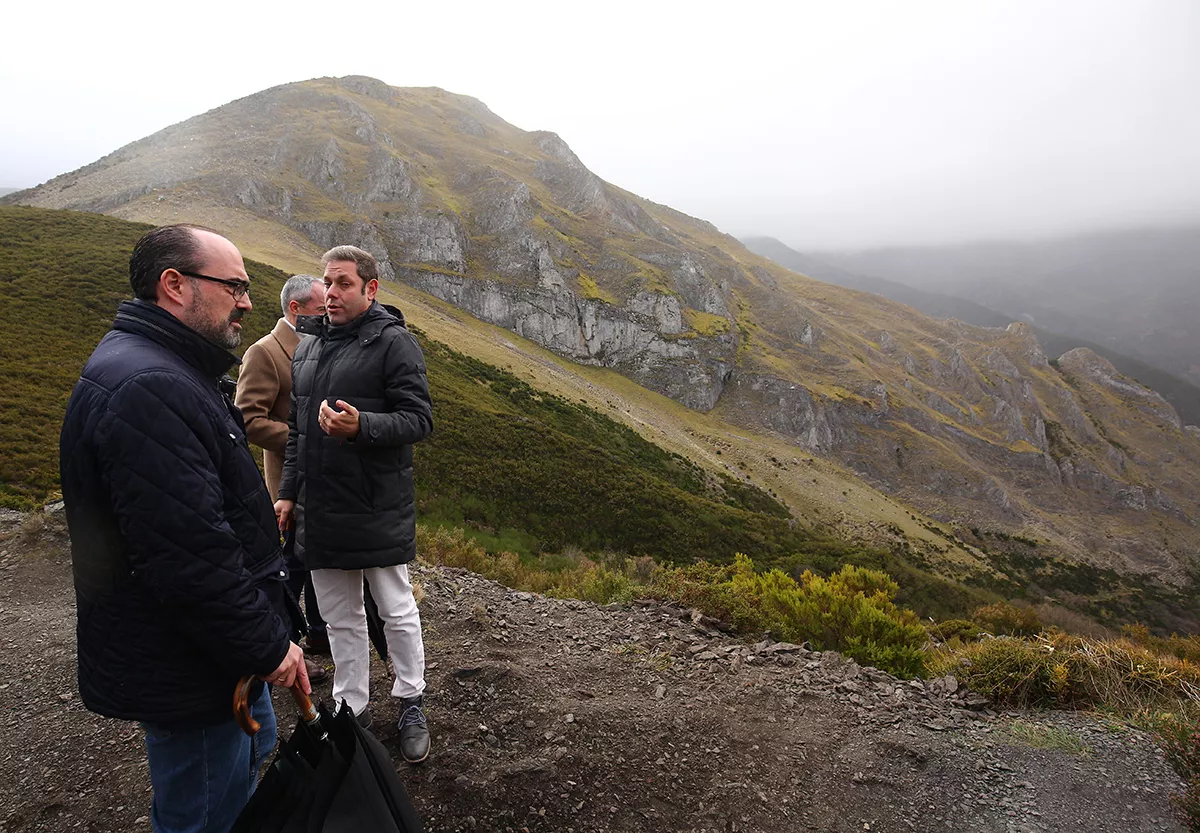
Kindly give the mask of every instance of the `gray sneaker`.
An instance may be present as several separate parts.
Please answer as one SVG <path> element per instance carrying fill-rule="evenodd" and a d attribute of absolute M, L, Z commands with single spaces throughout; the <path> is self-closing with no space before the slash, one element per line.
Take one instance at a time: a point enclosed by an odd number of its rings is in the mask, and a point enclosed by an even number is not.
<path fill-rule="evenodd" d="M 401 713 L 398 724 L 402 757 L 408 764 L 419 764 L 428 757 L 430 750 L 430 737 L 425 716 L 423 712 L 423 697 L 418 697 L 401 700 Z"/>

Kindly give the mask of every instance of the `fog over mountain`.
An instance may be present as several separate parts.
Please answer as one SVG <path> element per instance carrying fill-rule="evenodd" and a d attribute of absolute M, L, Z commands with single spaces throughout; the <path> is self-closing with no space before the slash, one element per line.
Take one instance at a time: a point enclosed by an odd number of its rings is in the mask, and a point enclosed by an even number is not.
<path fill-rule="evenodd" d="M 1132 229 L 1029 242 L 994 242 L 942 247 L 899 247 L 851 252 L 819 252 L 814 257 L 849 271 L 900 282 L 918 289 L 958 296 L 1018 317 L 1045 330 L 1088 340 L 1154 365 L 1196 384 L 1200 383 L 1200 330 L 1194 325 L 1200 315 L 1200 225 L 1169 228 Z"/>
<path fill-rule="evenodd" d="M 982 327 L 1004 327 L 1017 319 L 1033 324 L 1037 339 L 1049 356 L 1056 357 L 1078 347 L 1089 348 L 1109 361 L 1122 373 L 1159 392 L 1188 424 L 1200 424 L 1200 386 L 1186 378 L 1197 347 L 1184 318 L 1195 314 L 1199 261 L 1189 260 L 1188 247 L 1200 234 L 1166 234 L 1167 240 L 1152 232 L 1128 232 L 1118 237 L 1126 241 L 1125 254 L 1142 245 L 1142 260 L 1130 264 L 1108 251 L 1114 244 L 1108 235 L 1059 242 L 1058 247 L 1079 247 L 1070 266 L 1062 266 L 1061 281 L 1079 281 L 1093 289 L 1085 291 L 1094 306 L 1109 306 L 1109 322 L 1085 326 L 1076 321 L 1076 310 L 1069 304 L 1060 304 L 1053 281 L 1023 294 L 1014 287 L 1005 287 L 1005 269 L 1015 275 L 1017 284 L 1048 266 L 1036 256 L 1032 243 L 985 246 L 996 258 L 950 265 L 944 261 L 964 252 L 964 248 L 884 250 L 858 253 L 827 253 L 820 257 L 798 252 L 772 237 L 746 237 L 743 242 L 754 252 L 812 278 L 881 295 L 939 318 L 953 318 Z M 853 268 L 876 269 L 905 277 L 910 283 L 861 273 L 833 265 L 838 260 L 861 262 Z M 1116 281 L 1118 292 L 1100 278 L 1126 267 L 1130 276 L 1150 274 L 1148 279 Z M 1138 320 L 1121 312 L 1157 304 L 1163 307 Z M 972 287 L 969 276 L 992 273 L 996 279 Z M 990 298 L 1004 310 L 994 309 L 967 298 Z M 1116 335 L 1130 328 L 1135 334 L 1133 341 Z M 1172 337 L 1181 342 L 1174 351 L 1168 343 Z M 1027 311 L 1038 308 L 1042 321 Z M 1169 245 L 1179 235 L 1182 246 Z M 1023 256 L 1027 263 L 1012 263 Z"/>
<path fill-rule="evenodd" d="M 216 1 L 201 16 L 181 7 L 117 15 L 98 5 L 64 17 L 53 4 L 18 4 L 6 13 L 10 32 L 54 32 L 54 61 L 46 61 L 43 38 L 13 38 L 0 55 L 0 107 L 19 118 L 0 120 L 0 183 L 27 188 L 90 162 L 134 140 L 258 90 L 310 77 L 363 75 L 400 87 L 432 86 L 477 97 L 508 122 L 526 130 L 553 129 L 599 177 L 739 235 L 768 234 L 802 250 L 956 242 L 1065 233 L 1123 226 L 1200 221 L 1200 110 L 1193 102 L 1200 85 L 1200 5 L 1189 0 L 1017 2 L 742 3 L 736 8 L 626 1 L 547 8 L 531 3 L 397 5 L 368 0 L 355 7 L 358 18 L 396 37 L 396 48 L 310 49 L 319 35 L 311 16 Z M 236 61 L 168 62 L 147 73 L 144 50 L 119 46 L 163 42 L 164 33 L 186 31 L 192 44 L 227 41 L 231 28 L 276 48 L 240 50 Z M 555 67 L 558 52 L 588 58 Z"/>

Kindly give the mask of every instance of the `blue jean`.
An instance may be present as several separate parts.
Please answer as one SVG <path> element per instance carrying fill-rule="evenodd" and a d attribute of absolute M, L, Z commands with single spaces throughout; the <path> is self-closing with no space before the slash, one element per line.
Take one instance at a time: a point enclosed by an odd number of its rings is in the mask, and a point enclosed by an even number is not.
<path fill-rule="evenodd" d="M 254 791 L 259 770 L 275 747 L 277 726 L 268 688 L 264 684 L 262 694 L 251 706 L 251 714 L 262 726 L 254 738 L 244 734 L 231 717 L 222 723 L 197 729 L 177 729 L 143 724 L 153 793 L 151 819 L 154 833 L 227 833 Z"/>

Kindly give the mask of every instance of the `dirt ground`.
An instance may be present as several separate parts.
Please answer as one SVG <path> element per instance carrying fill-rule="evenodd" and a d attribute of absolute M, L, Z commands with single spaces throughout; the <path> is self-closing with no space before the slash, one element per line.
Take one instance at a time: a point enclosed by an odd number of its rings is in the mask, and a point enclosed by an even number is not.
<path fill-rule="evenodd" d="M 911 683 L 797 646 L 728 638 L 682 612 L 649 604 L 606 608 L 515 592 L 465 572 L 424 567 L 415 571 L 427 595 L 422 604 L 428 664 L 427 708 L 434 739 L 432 757 L 419 769 L 399 763 L 395 705 L 387 698 L 386 667 L 375 662 L 372 706 L 377 734 L 389 748 L 429 831 L 1108 831 L 1182 831 L 1167 798 L 1183 786 L 1144 734 L 1088 716 L 1063 713 L 992 713 L 972 702 L 952 679 Z M 149 788 L 141 733 L 137 725 L 91 715 L 79 701 L 74 674 L 74 602 L 65 534 L 53 517 L 0 518 L 0 704 L 5 720 L 0 759 L 0 833 L 43 831 L 149 831 Z M 295 718 L 287 695 L 275 698 L 284 732 Z"/>

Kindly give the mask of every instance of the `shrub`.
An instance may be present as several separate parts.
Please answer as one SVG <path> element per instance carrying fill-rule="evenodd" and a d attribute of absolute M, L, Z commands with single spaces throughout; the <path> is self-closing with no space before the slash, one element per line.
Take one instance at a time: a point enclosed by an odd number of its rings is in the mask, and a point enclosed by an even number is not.
<path fill-rule="evenodd" d="M 728 621 L 741 631 L 769 631 L 782 640 L 811 643 L 816 650 L 836 650 L 858 661 L 907 677 L 919 675 L 924 667 L 924 649 L 927 637 L 914 613 L 895 606 L 896 583 L 886 574 L 849 565 L 827 578 L 806 571 L 799 581 L 777 569 L 756 573 L 751 558 L 738 553 L 732 566 L 722 567 L 700 564 L 664 572 L 651 590 L 657 596 L 698 608 Z"/>
<path fill-rule="evenodd" d="M 998 635 L 1023 636 L 1034 636 L 1042 630 L 1042 624 L 1036 612 L 1030 607 L 1020 607 L 1003 601 L 976 609 L 972 616 L 973 621 L 989 632 Z"/>
<path fill-rule="evenodd" d="M 622 572 L 585 559 L 575 569 L 563 573 L 562 580 L 548 591 L 548 595 L 565 598 L 576 598 L 600 604 L 607 604 L 615 602 L 627 603 L 634 598 L 634 583 Z"/>
<path fill-rule="evenodd" d="M 1044 629 L 1056 628 L 1068 633 L 1099 639 L 1108 639 L 1114 637 L 1114 632 L 1109 628 L 1099 623 L 1095 619 L 1052 602 L 1043 602 L 1036 605 L 1034 609 L 1042 623 Z"/>
<path fill-rule="evenodd" d="M 981 630 L 978 625 L 970 621 L 961 619 L 952 619 L 939 622 L 932 621 L 924 626 L 931 637 L 939 642 L 948 642 L 956 638 L 961 642 L 971 642 L 976 641 L 980 638 Z"/>
<path fill-rule="evenodd" d="M 464 568 L 510 587 L 562 598 L 577 598 L 602 604 L 632 601 L 636 585 L 624 571 L 638 568 L 638 563 L 619 559 L 617 568 L 605 565 L 587 558 L 577 552 L 543 556 L 526 564 L 517 554 L 509 552 L 488 553 L 483 546 L 459 528 L 430 527 L 419 523 L 417 530 L 417 548 L 424 561 L 445 566 Z"/>
<path fill-rule="evenodd" d="M 961 646 L 938 653 L 930 665 L 934 673 L 953 673 L 974 691 L 987 696 L 997 703 L 1021 708 L 1058 705 L 1066 692 L 1069 680 L 1069 669 L 1056 661 L 1051 652 L 1022 639 L 1000 638 Z"/>
<path fill-rule="evenodd" d="M 1054 632 L 1034 639 L 1000 638 L 969 644 L 938 648 L 929 665 L 938 673 L 954 672 L 973 690 L 986 695 L 1001 705 L 1097 708 L 1128 715 L 1195 702 L 1200 688 L 1200 669 L 1189 661 L 1154 652 L 1127 640 L 1096 640 Z"/>
<path fill-rule="evenodd" d="M 1189 661 L 1200 665 L 1200 638 L 1194 635 L 1182 636 L 1175 634 L 1165 638 L 1153 635 L 1145 625 L 1139 624 L 1133 624 L 1122 627 L 1122 635 L 1131 642 L 1159 653 L 1165 654 Z"/>
<path fill-rule="evenodd" d="M 431 563 L 446 566 L 463 568 L 482 575 L 488 575 L 490 558 L 484 549 L 477 543 L 466 536 L 461 528 L 450 529 L 417 524 L 417 550 L 423 559 Z"/>
<path fill-rule="evenodd" d="M 660 572 L 649 591 L 653 597 L 673 602 L 684 607 L 696 608 L 710 616 L 728 623 L 740 631 L 765 630 L 760 613 L 751 607 L 747 599 L 738 596 L 732 591 L 731 579 L 734 569 L 734 565 L 718 565 L 702 561 L 691 565 L 667 569 Z"/>
<path fill-rule="evenodd" d="M 827 578 L 806 571 L 799 581 L 778 569 L 757 573 L 751 558 L 739 553 L 733 565 L 716 565 L 706 562 L 666 569 L 645 558 L 631 559 L 611 554 L 599 562 L 574 551 L 524 560 L 512 553 L 490 554 L 461 530 L 432 527 L 418 524 L 417 545 L 422 558 L 432 563 L 465 568 L 514 588 L 601 603 L 628 602 L 638 595 L 647 595 L 698 609 L 744 633 L 771 632 L 782 640 L 811 643 L 816 650 L 836 650 L 858 661 L 910 678 L 923 671 L 927 636 L 915 614 L 894 604 L 897 584 L 885 573 L 848 565 Z"/>

